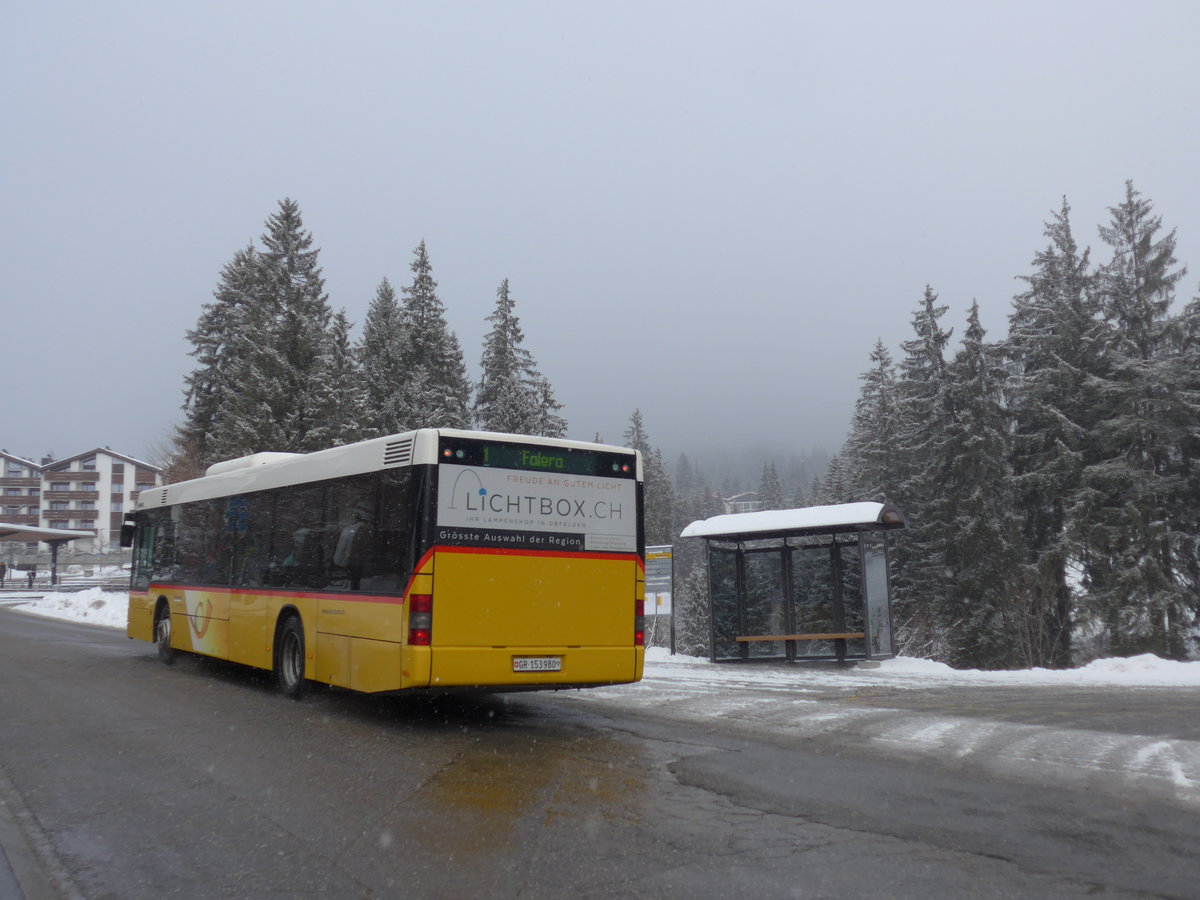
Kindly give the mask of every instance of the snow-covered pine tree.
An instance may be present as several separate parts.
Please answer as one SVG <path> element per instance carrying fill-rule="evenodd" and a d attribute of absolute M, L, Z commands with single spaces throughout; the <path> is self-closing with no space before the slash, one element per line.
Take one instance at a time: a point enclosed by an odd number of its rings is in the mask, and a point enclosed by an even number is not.
<path fill-rule="evenodd" d="M 483 430 L 561 437 L 566 432 L 566 422 L 558 413 L 562 406 L 556 402 L 550 382 L 538 371 L 531 353 L 522 346 L 524 339 L 507 278 L 498 287 L 495 309 L 487 318 L 492 327 L 484 339 L 480 365 L 481 377 L 477 387 L 474 408 L 477 423 Z"/>
<path fill-rule="evenodd" d="M 786 508 L 782 484 L 775 465 L 774 460 L 768 460 L 763 467 L 758 490 L 759 497 L 763 510 L 776 510 Z"/>
<path fill-rule="evenodd" d="M 951 335 L 938 324 L 948 307 L 937 304 L 938 296 L 928 285 L 912 320 L 915 336 L 901 345 L 904 354 L 897 383 L 897 443 L 900 480 L 897 502 L 906 515 L 908 527 L 895 535 L 893 571 L 893 595 L 899 645 L 907 653 L 940 658 L 945 648 L 945 628 L 932 617 L 932 604 L 945 595 L 947 579 L 945 561 L 945 497 L 943 485 L 947 461 L 941 452 L 951 418 L 947 391 L 948 379 L 944 352 Z"/>
<path fill-rule="evenodd" d="M 535 373 L 531 353 L 522 346 L 524 336 L 514 310 L 515 302 L 511 296 L 508 279 L 504 279 L 498 288 L 495 307 L 486 320 L 493 326 L 483 339 L 483 350 L 480 362 L 481 377 L 476 386 L 474 410 L 477 423 L 483 430 L 516 433 L 530 433 L 535 407 L 530 388 Z"/>
<path fill-rule="evenodd" d="M 362 426 L 365 416 L 365 398 L 361 374 L 349 336 L 351 324 L 344 309 L 340 309 L 333 315 L 327 342 L 322 348 L 318 368 L 321 373 L 313 393 L 314 406 L 308 418 L 313 423 L 310 433 L 310 443 L 320 447 L 334 446 L 354 442 L 365 437 Z"/>
<path fill-rule="evenodd" d="M 266 220 L 267 230 L 262 236 L 263 250 L 260 255 L 267 294 L 275 315 L 275 328 L 269 333 L 283 366 L 272 384 L 275 389 L 271 402 L 278 445 L 272 448 L 283 451 L 306 452 L 325 448 L 328 437 L 317 418 L 322 407 L 320 396 L 325 392 L 324 349 L 330 340 L 330 324 L 332 316 L 318 259 L 320 249 L 314 248 L 311 232 L 305 230 L 298 204 L 288 197 L 279 203 L 279 210 Z"/>
<path fill-rule="evenodd" d="M 660 450 L 652 446 L 639 408 L 631 414 L 630 424 L 624 433 L 625 446 L 641 451 L 643 457 L 645 512 L 645 542 L 652 545 L 672 543 L 675 537 L 673 486 Z"/>
<path fill-rule="evenodd" d="M 460 343 L 446 323 L 443 304 L 436 293 L 437 283 L 432 276 L 432 268 L 423 239 L 415 250 L 410 268 L 413 273 L 412 283 L 402 289 L 404 297 L 401 309 L 403 327 L 408 336 L 401 367 L 406 381 L 401 401 L 403 405 L 395 414 L 409 422 L 409 427 L 467 428 L 470 424 L 469 403 L 470 389 Z"/>
<path fill-rule="evenodd" d="M 1177 386 L 1180 402 L 1172 418 L 1172 441 L 1177 448 L 1176 465 L 1182 476 L 1180 489 L 1175 495 L 1172 513 L 1173 522 L 1171 552 L 1177 561 L 1176 572 L 1178 583 L 1186 598 L 1185 605 L 1191 613 L 1192 625 L 1181 624 L 1188 658 L 1195 659 L 1200 653 L 1200 626 L 1196 623 L 1200 613 L 1200 297 L 1188 304 L 1175 322 L 1174 335 L 1176 347 L 1166 374 Z"/>
<path fill-rule="evenodd" d="M 1051 667 L 1071 664 L 1074 602 L 1068 576 L 1069 565 L 1080 555 L 1070 539 L 1069 511 L 1078 499 L 1083 461 L 1083 443 L 1097 404 L 1091 394 L 1099 361 L 1101 334 L 1092 293 L 1088 250 L 1080 250 L 1072 234 L 1069 204 L 1064 196 L 1061 208 L 1044 227 L 1049 244 L 1034 256 L 1032 274 L 1022 277 L 1029 289 L 1015 297 L 1003 350 L 1009 366 L 1005 397 L 1013 419 L 1012 460 L 1015 502 L 1020 514 L 1023 551 L 1020 579 L 1027 594 L 1024 639 L 1030 664 Z"/>
<path fill-rule="evenodd" d="M 945 458 L 945 478 L 941 485 L 944 543 L 942 557 L 950 575 L 934 604 L 935 617 L 945 631 L 949 663 L 959 667 L 999 668 L 1027 666 L 1041 661 L 1030 659 L 1025 636 L 1031 625 L 1026 619 L 1022 586 L 1015 576 L 1020 560 L 1020 526 L 1013 506 L 1009 447 L 1010 423 L 1003 401 L 1004 369 L 998 348 L 986 343 L 977 303 L 972 303 L 962 345 L 948 366 L 947 404 L 953 411 L 939 454 Z M 1042 628 L 1040 618 L 1031 624 L 1035 632 Z"/>
<path fill-rule="evenodd" d="M 673 586 L 673 605 L 675 612 L 676 645 L 678 652 L 688 655 L 707 657 L 711 649 L 711 618 L 708 588 L 708 568 L 701 552 L 698 564 L 682 575 L 676 574 L 676 582 Z"/>
<path fill-rule="evenodd" d="M 693 465 L 686 453 L 681 453 L 676 463 L 673 484 L 673 495 L 675 503 L 674 524 L 671 535 L 676 536 L 690 523 L 721 514 L 722 506 L 720 499 L 698 467 Z M 675 540 L 675 550 L 676 577 L 683 580 L 695 567 L 701 564 L 704 551 L 704 542 L 700 540 Z"/>
<path fill-rule="evenodd" d="M 413 427 L 412 421 L 407 418 L 407 375 L 403 367 L 407 353 L 408 335 L 404 328 L 400 306 L 390 281 L 383 277 L 369 305 L 356 351 L 362 375 L 364 398 L 363 435 L 372 437 L 400 433 Z"/>
<path fill-rule="evenodd" d="M 537 415 L 535 419 L 535 434 L 546 437 L 561 438 L 566 437 L 568 422 L 560 413 L 563 408 L 562 404 L 557 401 L 551 384 L 545 376 L 540 376 L 535 385 L 535 398 L 537 402 Z"/>
<path fill-rule="evenodd" d="M 856 489 L 854 485 L 855 478 L 844 463 L 841 455 L 835 454 L 830 460 L 823 477 L 815 484 L 812 491 L 815 501 L 819 505 L 830 505 L 851 502 L 856 495 Z"/>
<path fill-rule="evenodd" d="M 278 320 L 270 291 L 263 291 L 254 301 L 238 304 L 229 311 L 227 341 L 227 360 L 221 371 L 220 385 L 221 404 L 209 444 L 213 461 L 236 458 L 256 452 L 288 449 L 288 436 L 281 427 L 283 418 L 280 412 L 279 387 L 284 378 L 287 362 L 276 340 Z"/>
<path fill-rule="evenodd" d="M 1083 472 L 1084 492 L 1075 523 L 1082 531 L 1086 585 L 1105 627 L 1110 652 L 1154 652 L 1180 660 L 1186 653 L 1185 631 L 1196 617 L 1190 594 L 1180 585 L 1179 572 L 1184 563 L 1175 557 L 1175 548 L 1186 545 L 1189 535 L 1179 533 L 1178 498 L 1186 492 L 1186 474 L 1179 471 L 1173 423 L 1184 405 L 1173 377 L 1170 309 L 1175 287 L 1186 271 L 1175 266 L 1175 231 L 1160 236 L 1161 217 L 1153 214 L 1153 206 L 1127 182 L 1124 202 L 1110 209 L 1111 223 L 1100 228 L 1100 236 L 1112 250 L 1112 259 L 1096 273 L 1097 293 L 1108 330 L 1098 391 L 1101 413 L 1088 436 L 1087 464 Z"/>
<path fill-rule="evenodd" d="M 184 378 L 184 419 L 175 436 L 172 467 L 194 473 L 221 459 L 213 445 L 223 417 L 223 409 L 230 400 L 230 390 L 237 387 L 230 382 L 231 342 L 243 317 L 242 306 L 262 303 L 261 270 L 256 249 L 251 244 L 237 252 L 222 270 L 211 302 L 204 305 L 196 325 L 185 335 L 194 348 L 188 353 L 197 359 L 197 367 Z"/>
<path fill-rule="evenodd" d="M 878 502 L 896 502 L 901 477 L 898 455 L 898 418 L 895 369 L 890 353 L 880 339 L 870 354 L 870 367 L 860 376 L 861 386 L 849 435 L 841 453 L 847 491 L 858 500 L 870 500 Z"/>

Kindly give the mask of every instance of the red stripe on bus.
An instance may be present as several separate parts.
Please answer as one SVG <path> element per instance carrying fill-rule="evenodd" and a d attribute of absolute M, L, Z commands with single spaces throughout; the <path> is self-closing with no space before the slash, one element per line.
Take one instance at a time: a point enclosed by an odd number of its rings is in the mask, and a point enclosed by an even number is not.
<path fill-rule="evenodd" d="M 552 558 L 637 561 L 640 565 L 644 564 L 642 557 L 634 553 L 612 553 L 542 550 L 495 547 L 471 547 L 438 545 L 435 549 L 440 553 L 541 557 Z"/>
<path fill-rule="evenodd" d="M 292 599 L 306 599 L 324 601 L 353 601 L 357 602 L 402 604 L 404 600 L 403 595 L 350 594 L 327 592 L 296 591 L 284 589 L 264 588 L 260 589 L 228 588 L 198 585 L 168 584 L 156 584 L 149 585 L 146 590 L 132 593 L 149 593 L 159 590 L 183 590 L 215 594 L 281 597 Z"/>
<path fill-rule="evenodd" d="M 417 577 L 426 574 L 432 574 L 421 571 L 432 561 L 434 551 L 434 547 L 424 553 L 414 568 L 404 590 L 404 597 L 408 597 L 412 590 L 413 584 Z"/>

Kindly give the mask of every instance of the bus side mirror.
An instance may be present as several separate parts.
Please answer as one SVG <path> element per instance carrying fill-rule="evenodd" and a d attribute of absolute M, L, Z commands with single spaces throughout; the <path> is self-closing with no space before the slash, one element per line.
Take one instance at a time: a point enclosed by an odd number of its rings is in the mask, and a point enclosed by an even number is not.
<path fill-rule="evenodd" d="M 133 546 L 136 526 L 133 522 L 122 523 L 120 535 L 120 546 L 123 548 L 129 548 Z"/>

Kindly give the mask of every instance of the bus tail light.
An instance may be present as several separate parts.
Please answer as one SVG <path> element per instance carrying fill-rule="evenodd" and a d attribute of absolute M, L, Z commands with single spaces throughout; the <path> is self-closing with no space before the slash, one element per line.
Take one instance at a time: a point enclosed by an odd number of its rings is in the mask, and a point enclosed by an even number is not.
<path fill-rule="evenodd" d="M 644 611 L 645 605 L 644 600 L 639 599 L 635 600 L 634 643 L 635 646 L 645 646 L 645 616 Z"/>
<path fill-rule="evenodd" d="M 430 646 L 431 642 L 432 608 L 432 595 L 415 594 L 410 596 L 408 643 L 414 646 Z"/>

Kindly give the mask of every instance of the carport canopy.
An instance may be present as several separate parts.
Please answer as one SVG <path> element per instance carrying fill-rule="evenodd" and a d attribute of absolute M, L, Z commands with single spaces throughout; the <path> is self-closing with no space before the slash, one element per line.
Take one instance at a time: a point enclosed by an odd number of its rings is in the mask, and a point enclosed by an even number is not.
<path fill-rule="evenodd" d="M 47 542 L 51 549 L 51 584 L 57 584 L 57 553 L 60 545 L 82 538 L 96 538 L 96 533 L 92 531 L 40 528 L 17 524 L 0 522 L 0 542 Z"/>

